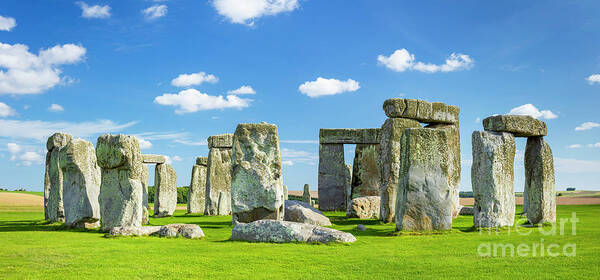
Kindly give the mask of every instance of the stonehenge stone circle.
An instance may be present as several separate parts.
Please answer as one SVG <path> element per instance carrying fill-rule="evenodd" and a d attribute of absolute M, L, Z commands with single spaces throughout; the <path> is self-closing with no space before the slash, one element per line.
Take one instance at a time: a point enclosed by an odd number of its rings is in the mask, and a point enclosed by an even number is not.
<path fill-rule="evenodd" d="M 106 134 L 99 137 L 97 141 L 96 152 L 98 164 L 102 170 L 101 182 L 99 199 L 101 224 L 101 230 L 107 231 L 114 227 L 140 227 L 142 222 L 143 208 L 143 185 L 141 181 L 143 174 L 143 166 L 139 143 L 136 137 L 123 135 L 114 135 Z"/>
<path fill-rule="evenodd" d="M 175 170 L 170 165 L 165 163 L 166 164 L 157 164 L 155 168 L 155 187 L 154 210 L 154 217 L 163 217 L 172 216 L 177 204 L 177 178 Z"/>
<path fill-rule="evenodd" d="M 380 196 L 365 196 L 352 199 L 345 217 L 351 218 L 370 219 L 379 219 L 380 209 Z"/>
<path fill-rule="evenodd" d="M 222 190 L 225 196 L 225 200 L 231 200 L 231 162 L 233 139 L 233 134 L 212 135 L 208 139 L 209 154 L 207 162 L 207 173 L 205 197 L 206 204 L 205 209 L 205 215 L 231 215 L 231 209 L 224 207 L 227 205 L 223 204 L 222 211 L 219 211 L 219 195 Z"/>
<path fill-rule="evenodd" d="M 413 231 L 418 230 L 447 230 L 452 228 L 452 208 L 451 187 L 449 183 L 450 174 L 449 161 L 448 133 L 442 129 L 416 128 L 406 129 L 402 137 L 402 144 L 399 188 L 397 192 L 395 221 L 397 230 Z"/>
<path fill-rule="evenodd" d="M 198 157 L 195 164 L 192 169 L 192 173 L 191 180 L 188 191 L 188 196 L 187 213 L 204 213 L 206 204 L 205 199 L 206 184 L 207 170 L 207 157 Z"/>
<path fill-rule="evenodd" d="M 67 144 L 64 148 L 60 149 L 60 166 L 63 176 L 63 200 L 65 219 L 65 224 L 72 227 L 85 228 L 95 228 L 99 227 L 100 213 L 100 208 L 98 200 L 100 191 L 101 177 L 101 170 L 97 163 L 95 149 L 92 143 L 81 139 L 74 139 Z"/>
<path fill-rule="evenodd" d="M 514 136 L 509 133 L 481 131 L 475 131 L 472 135 L 472 150 L 473 160 L 471 172 L 471 177 L 474 199 L 473 219 L 475 227 L 497 227 L 512 226 L 514 223 L 515 207 L 514 184 L 514 161 L 516 149 Z"/>
<path fill-rule="evenodd" d="M 378 145 L 357 144 L 356 146 L 353 164 L 351 190 L 350 200 L 358 197 L 369 196 L 379 196 L 379 192 L 381 181 L 380 169 L 378 162 Z"/>
<path fill-rule="evenodd" d="M 292 200 L 286 200 L 284 204 L 285 208 L 284 221 L 296 222 L 321 226 L 331 226 L 331 222 L 327 217 L 322 214 L 322 212 L 316 209 L 309 204 L 300 201 Z"/>
<path fill-rule="evenodd" d="M 291 242 L 314 243 L 329 243 L 333 242 L 350 243 L 355 242 L 356 238 L 352 234 L 324 227 L 307 224 L 293 222 L 274 220 L 259 220 L 249 223 L 238 223 L 233 228 L 231 240 L 247 241 L 252 242 L 287 243 Z"/>
<path fill-rule="evenodd" d="M 555 188 L 554 165 L 552 151 L 550 147 L 542 137 L 528 137 L 525 152 L 525 188 L 527 195 L 528 202 L 527 207 L 527 218 L 531 224 L 538 224 L 546 222 L 556 222 L 556 193 Z"/>
<path fill-rule="evenodd" d="M 282 220 L 284 216 L 284 201 L 281 157 L 277 126 L 263 122 L 258 124 L 250 123 L 243 123 L 238 125 L 234 134 L 233 141 L 231 193 L 231 206 L 234 223 L 238 222 L 245 223 L 263 219 Z"/>
<path fill-rule="evenodd" d="M 142 157 L 142 162 L 145 164 L 161 164 L 166 163 L 166 157 L 162 155 L 147 154 L 143 154 Z"/>
<path fill-rule="evenodd" d="M 48 152 L 46 158 L 46 173 L 44 190 L 45 206 L 45 215 L 50 222 L 65 222 L 63 198 L 63 173 L 60 167 L 60 156 L 61 150 L 71 142 L 73 138 L 71 135 L 63 133 L 55 133 L 47 139 L 47 148 Z"/>
<path fill-rule="evenodd" d="M 311 204 L 311 199 L 310 188 L 309 184 L 305 184 L 304 186 L 303 197 L 302 201 L 308 204 Z"/>
<path fill-rule="evenodd" d="M 512 133 L 516 137 L 547 136 L 547 128 L 544 122 L 530 116 L 516 115 L 495 115 L 487 118 L 483 120 L 483 126 L 486 131 L 505 132 Z"/>

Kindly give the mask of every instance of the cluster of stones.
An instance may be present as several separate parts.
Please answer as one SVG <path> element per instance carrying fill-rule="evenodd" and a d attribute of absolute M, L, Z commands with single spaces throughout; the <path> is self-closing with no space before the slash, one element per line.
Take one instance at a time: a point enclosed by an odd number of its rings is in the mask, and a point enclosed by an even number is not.
<path fill-rule="evenodd" d="M 546 123 L 529 116 L 505 115 L 490 116 L 483 120 L 484 131 L 475 131 L 472 136 L 472 146 L 473 162 L 471 174 L 472 185 L 475 202 L 473 209 L 475 227 L 495 227 L 512 226 L 514 222 L 515 207 L 514 180 L 515 137 L 527 137 L 527 143 L 525 153 L 525 195 L 524 210 L 530 223 L 535 224 L 555 221 L 556 217 L 555 190 L 553 158 L 551 149 L 543 137 L 547 135 Z"/>

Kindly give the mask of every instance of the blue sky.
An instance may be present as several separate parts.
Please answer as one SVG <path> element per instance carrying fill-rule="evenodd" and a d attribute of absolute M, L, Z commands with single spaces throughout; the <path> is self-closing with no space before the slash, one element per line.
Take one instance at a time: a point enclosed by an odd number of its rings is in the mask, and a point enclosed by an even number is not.
<path fill-rule="evenodd" d="M 46 136 L 59 129 L 94 142 L 98 135 L 107 132 L 133 134 L 144 140 L 143 152 L 169 155 L 178 174 L 178 185 L 188 185 L 195 156 L 207 156 L 206 138 L 210 135 L 233 132 L 238 123 L 267 121 L 278 125 L 284 164 L 284 182 L 291 190 L 300 190 L 305 182 L 316 190 L 317 182 L 319 128 L 379 128 L 386 118 L 381 107 L 384 100 L 394 97 L 412 98 L 443 102 L 460 107 L 463 168 L 461 190 L 470 190 L 471 132 L 482 129 L 480 120 L 490 115 L 514 112 L 533 115 L 548 123 L 549 134 L 546 138 L 554 151 L 557 188 L 575 187 L 600 190 L 600 117 L 597 112 L 600 101 L 600 6 L 598 1 L 461 1 L 403 1 L 227 0 L 205 1 L 180 0 L 158 1 L 138 0 L 116 1 L 2 0 L 0 11 L 0 187 L 42 190 Z M 523 190 L 523 155 L 525 139 L 519 139 L 515 175 L 515 190 Z M 346 161 L 352 163 L 353 146 L 346 147 Z"/>

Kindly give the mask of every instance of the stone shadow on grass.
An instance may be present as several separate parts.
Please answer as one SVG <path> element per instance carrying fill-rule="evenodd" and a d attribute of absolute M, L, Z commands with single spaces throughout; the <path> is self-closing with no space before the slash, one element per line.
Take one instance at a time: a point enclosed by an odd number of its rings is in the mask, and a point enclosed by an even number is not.
<path fill-rule="evenodd" d="M 52 223 L 48 221 L 42 220 L 17 220 L 13 221 L 0 221 L 0 232 L 17 232 L 40 231 L 65 231 L 78 232 L 93 233 L 97 233 L 100 231 L 97 229 L 88 229 L 72 228 L 65 225 L 61 223 Z"/>

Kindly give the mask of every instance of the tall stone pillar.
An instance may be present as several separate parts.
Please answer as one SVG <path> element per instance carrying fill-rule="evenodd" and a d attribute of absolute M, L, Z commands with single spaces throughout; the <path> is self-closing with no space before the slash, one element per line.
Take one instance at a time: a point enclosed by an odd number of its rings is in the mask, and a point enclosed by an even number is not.
<path fill-rule="evenodd" d="M 45 215 L 50 222 L 65 222 L 63 198 L 63 173 L 60 167 L 60 158 L 61 150 L 71 142 L 73 138 L 71 135 L 62 133 L 56 133 L 49 137 L 47 143 L 46 172 L 44 189 L 45 205 Z"/>
<path fill-rule="evenodd" d="M 177 206 L 177 180 L 175 171 L 167 162 L 162 164 L 157 164 L 155 168 L 155 187 L 154 210 L 154 217 L 163 217 L 172 216 Z"/>
<path fill-rule="evenodd" d="M 379 196 L 380 192 L 381 178 L 378 160 L 378 145 L 366 144 L 356 144 L 355 155 L 353 163 L 352 182 L 350 200 L 360 197 L 369 196 Z"/>
<path fill-rule="evenodd" d="M 145 225 L 149 223 L 149 214 L 148 193 L 148 189 L 149 175 L 148 166 L 144 163 L 142 170 L 141 176 L 142 190 L 142 204 L 143 202 L 142 211 L 143 209 L 142 218 L 142 224 Z"/>
<path fill-rule="evenodd" d="M 325 211 L 345 210 L 346 167 L 344 157 L 344 149 L 343 144 L 319 144 L 319 172 L 318 177 L 319 209 Z"/>
<path fill-rule="evenodd" d="M 207 166 L 206 192 L 205 197 L 206 202 L 205 215 L 231 215 L 231 210 L 228 204 L 223 204 L 219 211 L 219 192 L 222 191 L 224 196 L 224 200 L 231 201 L 231 163 L 233 139 L 233 134 L 222 134 L 222 135 L 209 136 L 208 141 L 209 152 Z"/>
<path fill-rule="evenodd" d="M 205 202 L 206 181 L 208 158 L 206 157 L 198 157 L 194 166 L 193 165 L 191 180 L 188 192 L 188 198 L 187 213 L 204 213 L 206 201 Z"/>
<path fill-rule="evenodd" d="M 538 224 L 546 222 L 556 222 L 556 197 L 554 168 L 552 151 L 550 147 L 545 141 L 543 137 L 538 137 L 528 137 L 525 153 L 525 190 L 527 193 L 528 202 L 527 207 L 527 218 L 531 224 Z"/>
<path fill-rule="evenodd" d="M 310 205 L 312 205 L 311 200 L 310 188 L 309 184 L 305 184 L 304 187 L 303 192 L 303 196 L 302 201 Z"/>

